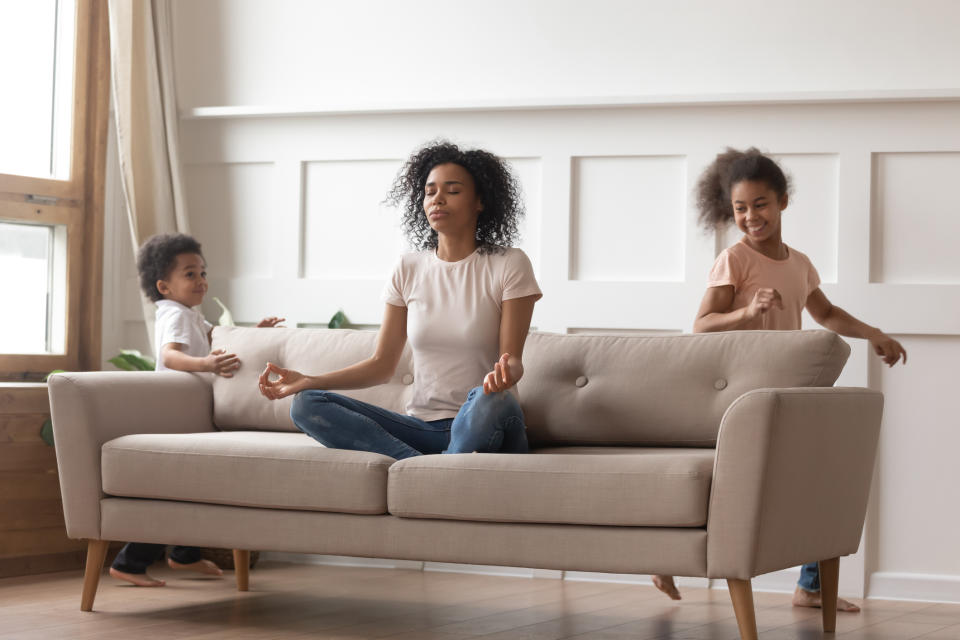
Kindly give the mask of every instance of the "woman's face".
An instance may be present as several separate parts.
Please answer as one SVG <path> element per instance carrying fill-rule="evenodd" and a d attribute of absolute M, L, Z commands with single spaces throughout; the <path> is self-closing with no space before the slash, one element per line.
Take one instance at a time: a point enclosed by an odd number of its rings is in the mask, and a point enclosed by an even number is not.
<path fill-rule="evenodd" d="M 476 192 L 475 183 L 470 173 L 462 166 L 452 163 L 436 165 L 429 174 L 426 182 L 423 208 L 431 227 L 439 233 L 451 235 L 468 234 L 475 236 L 478 218 L 483 206 Z"/>

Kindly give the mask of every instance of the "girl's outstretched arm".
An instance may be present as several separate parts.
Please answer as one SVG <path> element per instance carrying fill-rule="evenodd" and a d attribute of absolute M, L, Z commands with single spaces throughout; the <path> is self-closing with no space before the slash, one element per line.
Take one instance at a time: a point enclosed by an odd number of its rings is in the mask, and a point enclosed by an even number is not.
<path fill-rule="evenodd" d="M 768 288 L 762 288 L 758 290 L 748 306 L 731 311 L 735 293 L 733 285 L 708 287 L 703 299 L 694 324 L 694 333 L 716 332 L 742 329 L 757 316 L 767 312 L 774 307 L 783 308 L 781 295 L 776 289 Z"/>
<path fill-rule="evenodd" d="M 826 328 L 844 336 L 865 339 L 869 341 L 875 353 L 882 358 L 885 363 L 892 367 L 902 357 L 905 365 L 907 358 L 907 353 L 900 343 L 886 334 L 878 328 L 866 324 L 854 317 L 843 309 L 832 304 L 819 287 L 807 299 L 806 308 L 815 321 Z"/>
<path fill-rule="evenodd" d="M 386 304 L 383 322 L 379 331 L 375 351 L 372 356 L 353 365 L 331 372 L 314 376 L 307 375 L 269 363 L 259 378 L 259 388 L 262 395 L 272 400 L 279 399 L 309 389 L 321 389 L 328 390 L 365 388 L 388 382 L 396 371 L 406 342 L 407 308 Z M 275 375 L 277 379 L 271 379 L 271 374 Z"/>

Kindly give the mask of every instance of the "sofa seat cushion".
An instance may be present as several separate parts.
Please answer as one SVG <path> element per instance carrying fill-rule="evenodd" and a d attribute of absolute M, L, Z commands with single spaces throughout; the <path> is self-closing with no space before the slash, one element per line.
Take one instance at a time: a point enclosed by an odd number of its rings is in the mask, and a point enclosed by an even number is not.
<path fill-rule="evenodd" d="M 255 507 L 363 514 L 386 514 L 387 471 L 395 459 L 375 453 L 328 449 L 301 433 L 237 431 L 182 434 L 139 434 L 120 437 L 103 444 L 101 453 L 103 492 L 116 496 L 172 500 Z"/>
<path fill-rule="evenodd" d="M 507 522 L 677 527 L 700 527 L 705 526 L 715 449 L 611 447 L 564 447 L 543 449 L 530 454 L 459 454 L 422 456 L 398 461 L 389 469 L 388 508 L 390 513 L 401 517 Z"/>

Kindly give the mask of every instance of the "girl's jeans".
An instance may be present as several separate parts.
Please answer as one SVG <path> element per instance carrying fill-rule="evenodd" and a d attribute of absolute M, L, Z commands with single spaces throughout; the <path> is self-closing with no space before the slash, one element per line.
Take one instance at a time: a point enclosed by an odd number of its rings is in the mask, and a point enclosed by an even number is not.
<path fill-rule="evenodd" d="M 801 575 L 797 585 L 802 589 L 809 592 L 820 592 L 819 566 L 817 562 L 804 564 L 801 569 Z"/>
<path fill-rule="evenodd" d="M 516 398 L 508 392 L 484 394 L 481 386 L 468 392 L 467 398 L 455 418 L 427 421 L 386 410 L 374 405 L 322 390 L 307 390 L 297 394 L 291 408 L 290 415 L 298 429 L 330 448 L 377 452 L 399 460 L 424 454 L 486 452 L 525 453 L 529 450 L 521 408 Z"/>

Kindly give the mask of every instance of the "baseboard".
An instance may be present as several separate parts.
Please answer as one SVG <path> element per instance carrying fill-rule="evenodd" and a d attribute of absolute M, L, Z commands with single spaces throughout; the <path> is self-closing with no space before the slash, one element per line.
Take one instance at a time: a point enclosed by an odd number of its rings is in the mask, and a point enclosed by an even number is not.
<path fill-rule="evenodd" d="M 960 576 L 950 575 L 923 574 L 888 572 L 875 572 L 870 576 L 868 591 L 868 598 L 873 599 L 900 600 L 952 603 L 960 603 Z"/>

